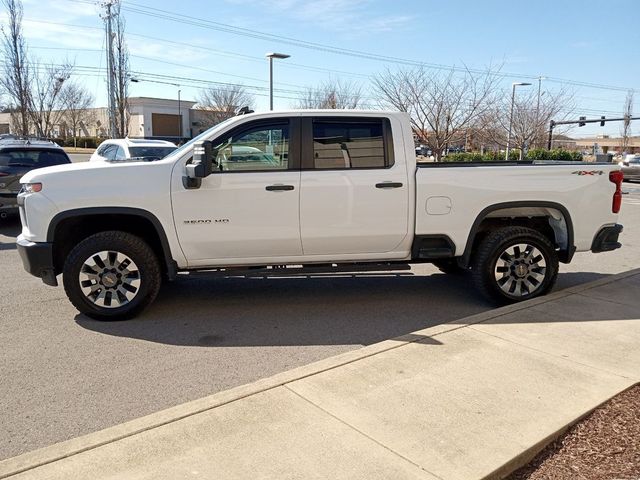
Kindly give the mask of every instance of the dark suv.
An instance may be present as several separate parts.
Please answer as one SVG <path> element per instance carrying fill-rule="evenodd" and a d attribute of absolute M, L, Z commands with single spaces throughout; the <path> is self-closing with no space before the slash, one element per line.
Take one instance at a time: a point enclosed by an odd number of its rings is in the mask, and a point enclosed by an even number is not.
<path fill-rule="evenodd" d="M 18 212 L 16 199 L 20 186 L 20 178 L 29 171 L 38 168 L 71 163 L 68 156 L 60 146 L 48 140 L 5 138 L 0 141 L 0 218 L 5 218 L 9 214 Z"/>

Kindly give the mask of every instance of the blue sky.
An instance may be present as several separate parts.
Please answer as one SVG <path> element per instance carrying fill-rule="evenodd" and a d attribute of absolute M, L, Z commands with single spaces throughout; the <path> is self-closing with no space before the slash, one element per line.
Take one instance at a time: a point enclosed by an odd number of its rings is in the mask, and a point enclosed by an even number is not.
<path fill-rule="evenodd" d="M 400 66 L 391 61 L 336 54 L 316 48 L 303 48 L 297 40 L 389 57 L 445 66 L 453 65 L 481 69 L 502 63 L 502 73 L 514 74 L 503 80 L 507 92 L 512 81 L 527 81 L 544 75 L 543 90 L 571 89 L 575 96 L 575 116 L 621 116 L 626 89 L 635 89 L 635 115 L 640 114 L 640 64 L 637 51 L 640 44 L 640 0 L 533 0 L 527 1 L 479 0 L 393 0 L 220 0 L 213 2 L 201 0 L 122 0 L 122 13 L 126 20 L 132 69 L 139 77 L 180 84 L 183 99 L 196 99 L 203 82 L 241 83 L 257 96 L 257 109 L 268 108 L 268 64 L 263 54 L 270 51 L 290 53 L 291 59 L 277 61 L 275 68 L 276 108 L 294 107 L 299 90 L 328 79 L 360 83 L 366 92 L 371 74 Z M 75 78 L 95 94 L 97 105 L 105 105 L 104 59 L 104 39 L 100 9 L 93 0 L 23 0 L 25 33 L 30 50 L 43 63 L 71 60 L 77 65 Z M 178 87 L 148 82 L 132 84 L 131 95 L 176 98 Z M 603 133 L 618 134 L 619 123 L 605 127 L 587 126 L 570 132 L 576 136 Z M 272 38 L 253 38 L 251 31 L 292 38 L 294 42 Z M 616 87 L 620 90 L 576 85 L 562 80 Z M 247 36 L 225 31 L 228 26 L 240 27 Z M 171 19 L 154 17 L 141 11 L 150 9 Z M 219 24 L 197 25 L 201 19 Z M 632 126 L 635 134 L 640 133 L 640 127 Z M 7 15 L 0 11 L 3 24 Z"/>

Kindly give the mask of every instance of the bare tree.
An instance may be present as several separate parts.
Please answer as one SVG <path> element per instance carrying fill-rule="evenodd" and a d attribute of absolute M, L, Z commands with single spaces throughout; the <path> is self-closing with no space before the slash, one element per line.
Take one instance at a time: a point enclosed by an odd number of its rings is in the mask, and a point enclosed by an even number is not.
<path fill-rule="evenodd" d="M 410 115 L 414 133 L 420 142 L 428 146 L 434 154 L 436 161 L 439 161 L 451 142 L 466 135 L 466 131 L 476 126 L 476 121 L 488 112 L 494 103 L 497 84 L 500 79 L 496 70 L 489 69 L 485 74 L 475 74 L 467 70 L 458 75 L 454 70 L 445 73 L 439 72 L 433 73 L 422 66 L 411 69 L 393 71 L 389 70 L 375 76 L 373 80 L 374 88 L 380 100 L 381 105 L 406 112 Z"/>
<path fill-rule="evenodd" d="M 514 101 L 513 116 L 511 127 L 512 132 L 510 146 L 515 149 L 519 149 L 521 158 L 526 150 L 533 147 L 542 148 L 546 145 L 546 128 L 551 120 L 561 121 L 567 118 L 574 110 L 573 93 L 565 89 L 554 92 L 544 91 L 539 98 L 536 91 L 527 92 L 520 90 Z M 505 92 L 501 100 L 497 101 L 479 120 L 477 133 L 481 140 L 497 148 L 506 148 L 511 113 L 511 95 Z"/>
<path fill-rule="evenodd" d="M 629 91 L 627 94 L 624 105 L 623 115 L 624 119 L 622 128 L 621 129 L 621 153 L 627 153 L 629 150 L 629 139 L 631 135 L 631 119 L 633 111 L 634 95 L 633 91 Z"/>
<path fill-rule="evenodd" d="M 358 85 L 354 83 L 329 80 L 315 87 L 309 87 L 304 91 L 303 95 L 298 102 L 298 108 L 321 109 L 356 109 L 361 102 L 362 96 L 362 88 Z"/>
<path fill-rule="evenodd" d="M 51 135 L 53 126 L 59 123 L 62 115 L 61 94 L 64 84 L 70 77 L 73 66 L 67 63 L 62 65 L 36 66 L 37 72 L 32 78 L 32 86 L 30 94 L 29 117 L 37 135 L 41 137 L 48 137 Z"/>
<path fill-rule="evenodd" d="M 116 114 L 116 132 L 114 132 L 115 137 L 119 138 L 123 138 L 127 136 L 130 122 L 129 94 L 130 74 L 129 53 L 125 37 L 125 21 L 120 12 L 120 4 L 118 3 L 116 7 L 113 40 L 113 64 L 112 62 L 115 95 Z"/>
<path fill-rule="evenodd" d="M 61 102 L 63 110 L 62 120 L 69 129 L 74 140 L 74 147 L 77 146 L 78 131 L 84 126 L 93 121 L 95 116 L 91 108 L 93 104 L 94 100 L 93 96 L 84 88 L 76 83 L 72 83 L 66 84 L 61 94 Z"/>
<path fill-rule="evenodd" d="M 198 109 L 202 114 L 204 126 L 209 127 L 221 122 L 236 115 L 239 108 L 246 106 L 251 108 L 254 103 L 254 97 L 246 91 L 244 87 L 240 85 L 234 85 L 232 86 L 220 86 L 207 88 L 201 91 L 198 100 Z"/>
<path fill-rule="evenodd" d="M 20 135 L 29 135 L 29 114 L 31 79 L 32 72 L 27 59 L 27 51 L 22 29 L 23 8 L 20 0 L 1 0 L 8 14 L 9 24 L 7 28 L 2 27 L 2 51 L 4 58 L 4 75 L 0 76 L 0 83 L 12 102 L 15 106 L 15 124 Z"/>
<path fill-rule="evenodd" d="M 12 119 L 18 133 L 22 135 L 28 135 L 32 126 L 37 135 L 45 137 L 50 135 L 53 125 L 57 123 L 59 112 L 59 98 L 64 82 L 69 78 L 72 68 L 70 64 L 44 66 L 28 58 L 26 43 L 22 31 L 23 8 L 20 0 L 1 0 L 9 15 L 9 24 L 7 29 L 3 29 L 2 49 L 5 57 L 4 74 L 0 78 L 0 82 L 3 88 L 15 105 L 15 112 Z"/>

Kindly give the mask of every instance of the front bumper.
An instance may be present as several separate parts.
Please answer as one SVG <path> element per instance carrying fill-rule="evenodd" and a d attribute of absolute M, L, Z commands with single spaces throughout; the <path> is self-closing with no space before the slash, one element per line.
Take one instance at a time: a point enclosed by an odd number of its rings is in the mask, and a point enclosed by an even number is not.
<path fill-rule="evenodd" d="M 36 277 L 41 278 L 44 283 L 51 286 L 58 286 L 53 261 L 53 244 L 46 242 L 31 242 L 22 238 L 18 237 L 17 243 L 17 249 L 22 261 L 25 270 Z"/>
<path fill-rule="evenodd" d="M 615 250 L 616 249 L 621 248 L 622 244 L 618 240 L 619 235 L 623 230 L 623 225 L 618 224 L 611 226 L 603 227 L 594 238 L 591 249 L 592 253 L 597 253 Z"/>

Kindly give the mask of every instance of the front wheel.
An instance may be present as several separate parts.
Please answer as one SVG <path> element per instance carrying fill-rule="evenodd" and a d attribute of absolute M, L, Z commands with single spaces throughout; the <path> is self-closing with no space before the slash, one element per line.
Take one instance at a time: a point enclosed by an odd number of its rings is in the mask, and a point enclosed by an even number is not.
<path fill-rule="evenodd" d="M 159 290 L 161 282 L 161 273 L 157 257 L 147 243 L 135 235 L 119 231 L 106 231 L 92 235 L 81 242 L 71 251 L 65 261 L 63 269 L 63 281 L 65 290 L 70 301 L 81 313 L 98 320 L 123 320 L 136 316 L 154 300 Z"/>
<path fill-rule="evenodd" d="M 497 304 L 510 304 L 539 296 L 549 292 L 556 282 L 558 271 L 558 257 L 554 247 L 548 238 L 537 231 L 526 227 L 504 227 L 491 232 L 480 242 L 472 263 L 472 274 L 475 285 L 486 298 Z"/>

